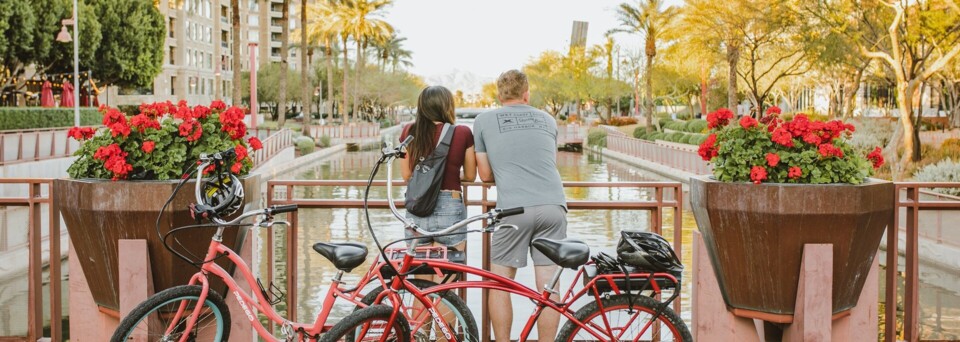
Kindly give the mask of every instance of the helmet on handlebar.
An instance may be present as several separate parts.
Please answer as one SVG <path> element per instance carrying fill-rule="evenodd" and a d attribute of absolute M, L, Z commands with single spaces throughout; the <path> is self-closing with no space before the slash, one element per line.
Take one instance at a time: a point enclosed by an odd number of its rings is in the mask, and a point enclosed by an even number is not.
<path fill-rule="evenodd" d="M 214 212 L 219 216 L 228 216 L 238 211 L 242 204 L 244 199 L 244 190 L 241 181 L 234 175 L 228 172 L 224 172 L 209 178 L 204 179 L 201 189 L 201 198 L 204 205 L 211 207 Z"/>
<path fill-rule="evenodd" d="M 657 272 L 666 272 L 679 276 L 684 268 L 670 244 L 661 236 L 655 233 L 625 230 L 621 232 L 621 238 L 618 244 L 617 249 L 618 257 L 623 263 L 634 266 L 642 270 Z"/>

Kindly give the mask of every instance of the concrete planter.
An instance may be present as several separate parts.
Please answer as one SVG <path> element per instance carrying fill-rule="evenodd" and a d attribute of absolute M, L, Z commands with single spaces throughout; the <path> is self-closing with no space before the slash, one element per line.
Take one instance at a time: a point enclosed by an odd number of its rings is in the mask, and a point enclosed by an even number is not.
<path fill-rule="evenodd" d="M 832 310 L 834 314 L 849 310 L 856 305 L 883 235 L 894 214 L 894 183 L 872 179 L 860 185 L 827 185 L 724 183 L 705 176 L 691 178 L 690 202 L 724 298 L 729 309 L 750 311 L 754 317 L 793 316 L 804 244 L 833 244 L 833 258 Z"/>
<path fill-rule="evenodd" d="M 54 184 L 54 201 L 60 210 L 69 232 L 70 239 L 90 288 L 94 300 L 99 306 L 113 310 L 119 309 L 118 239 L 146 239 L 149 252 L 154 291 L 159 291 L 174 286 L 186 284 L 197 269 L 169 252 L 164 247 L 155 227 L 158 212 L 176 186 L 177 181 L 126 181 L 58 179 Z M 191 218 L 188 206 L 195 201 L 192 180 L 181 189 L 162 216 L 160 222 L 160 233 L 164 234 L 174 228 L 197 223 Z M 209 240 L 215 230 L 211 228 L 187 229 L 175 234 L 178 239 L 188 251 L 202 258 L 209 244 Z M 249 176 L 243 180 L 245 189 L 254 190 L 245 192 L 245 204 L 241 211 L 250 209 L 250 203 L 259 203 L 258 176 Z M 225 231 L 223 242 L 236 250 L 243 244 L 247 228 L 230 228 Z M 211 285 L 223 294 L 226 287 L 220 280 L 214 280 Z"/>

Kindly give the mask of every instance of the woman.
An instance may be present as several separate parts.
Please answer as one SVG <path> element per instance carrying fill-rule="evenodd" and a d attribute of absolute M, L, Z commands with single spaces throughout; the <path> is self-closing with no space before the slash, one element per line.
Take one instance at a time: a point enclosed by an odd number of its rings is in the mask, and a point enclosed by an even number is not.
<path fill-rule="evenodd" d="M 403 179 L 410 180 L 416 161 L 431 154 L 441 138 L 440 134 L 444 124 L 450 124 L 453 134 L 446 162 L 440 193 L 433 213 L 427 217 L 419 217 L 408 212 L 407 217 L 413 220 L 421 229 L 432 232 L 446 228 L 467 217 L 461 191 L 461 181 L 472 182 L 476 176 L 476 158 L 474 150 L 474 139 L 470 127 L 455 124 L 454 101 L 451 92 L 442 86 L 432 86 L 424 89 L 419 96 L 415 122 L 405 126 L 400 137 L 401 142 L 409 135 L 413 135 L 415 139 L 407 146 L 407 157 L 400 160 Z M 465 244 L 466 234 L 457 234 L 434 238 L 420 239 L 420 245 L 437 244 L 462 250 Z M 404 233 L 411 238 L 414 233 L 408 230 Z M 466 232 L 465 226 L 457 232 Z"/>

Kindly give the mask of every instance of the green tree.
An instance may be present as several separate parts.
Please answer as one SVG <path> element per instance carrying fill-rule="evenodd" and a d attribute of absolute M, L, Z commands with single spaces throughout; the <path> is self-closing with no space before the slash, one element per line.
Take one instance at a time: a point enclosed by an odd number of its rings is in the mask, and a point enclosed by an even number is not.
<path fill-rule="evenodd" d="M 701 0 L 686 0 L 685 12 L 687 28 L 694 31 L 705 41 L 719 49 L 722 49 L 727 65 L 727 107 L 736 110 L 738 103 L 738 80 L 737 69 L 741 53 L 742 42 L 750 20 L 744 16 L 746 10 L 744 5 L 753 0 L 731 0 L 727 1 Z"/>
<path fill-rule="evenodd" d="M 356 58 L 357 64 L 353 109 L 354 115 L 358 115 L 357 88 L 361 82 L 366 57 L 363 51 L 371 41 L 383 41 L 394 32 L 392 25 L 382 19 L 383 12 L 386 7 L 392 4 L 392 0 L 344 0 L 338 15 L 344 17 L 346 24 L 343 29 L 353 37 L 356 45 Z"/>
<path fill-rule="evenodd" d="M 307 39 L 312 43 L 309 44 L 321 46 L 324 56 L 326 70 L 324 74 L 329 75 L 333 75 L 337 48 L 337 39 L 339 34 L 338 27 L 333 24 L 336 23 L 335 10 L 335 5 L 327 1 L 319 1 L 309 4 L 307 10 L 310 17 L 314 18 L 314 21 L 305 26 Z M 326 100 L 326 113 L 333 115 L 334 94 L 333 77 L 326 77 L 326 91 L 327 95 Z M 344 83 L 344 91 L 346 87 Z"/>
<path fill-rule="evenodd" d="M 230 0 L 231 16 L 230 22 L 232 28 L 230 32 L 231 40 L 230 48 L 232 67 L 232 103 L 239 106 L 242 97 L 241 86 L 242 81 L 241 70 L 242 69 L 240 48 L 241 44 L 240 31 L 240 5 L 239 0 Z"/>
<path fill-rule="evenodd" d="M 91 68 L 95 77 L 103 83 L 123 87 L 142 87 L 150 85 L 161 71 L 164 51 L 163 47 L 166 31 L 164 19 L 151 0 L 91 0 L 96 4 L 97 14 L 102 30 L 102 39 L 96 53 L 97 62 Z"/>
<path fill-rule="evenodd" d="M 657 44 L 671 28 L 678 10 L 672 6 L 663 8 L 664 0 L 640 0 L 635 7 L 627 3 L 621 3 L 617 10 L 617 16 L 621 27 L 612 32 L 625 32 L 644 34 L 646 63 L 644 75 L 646 87 L 645 110 L 647 117 L 647 131 L 652 130 L 653 106 L 652 74 L 654 59 L 657 54 Z"/>
<path fill-rule="evenodd" d="M 258 103 L 266 105 L 270 108 L 271 118 L 279 123 L 283 106 L 280 101 L 283 99 L 294 102 L 301 101 L 301 94 L 298 90 L 301 83 L 300 76 L 296 71 L 285 68 L 279 63 L 269 63 L 260 67 L 257 71 L 257 97 Z M 241 88 L 242 92 L 248 94 L 250 93 L 249 82 L 249 72 L 242 72 Z M 285 72 L 289 87 L 285 89 L 286 93 L 281 94 L 279 85 L 281 77 Z"/>
<path fill-rule="evenodd" d="M 72 7 L 62 0 L 42 1 L 18 0 L 6 0 L 0 3 L 0 57 L 0 90 L 9 87 L 20 88 L 25 85 L 24 80 L 33 75 L 24 75 L 28 66 L 35 65 L 35 74 L 44 74 L 49 68 L 48 64 L 39 64 L 49 55 L 57 32 L 60 28 L 60 20 L 68 18 L 72 15 Z"/>
<path fill-rule="evenodd" d="M 865 56 L 880 60 L 893 74 L 896 80 L 897 103 L 899 108 L 902 128 L 904 152 L 903 159 L 909 162 L 918 162 L 922 159 L 919 135 L 919 111 L 920 91 L 928 80 L 954 60 L 960 52 L 960 8 L 952 1 L 934 0 L 913 2 L 906 4 L 900 2 L 890 3 L 880 0 L 865 1 L 864 6 L 874 6 L 885 9 L 886 13 L 880 14 L 879 21 L 886 23 L 887 31 L 880 41 L 873 42 L 863 41 L 858 45 Z M 858 16 L 859 20 L 877 20 L 876 16 Z"/>
<path fill-rule="evenodd" d="M 99 20 L 96 15 L 96 9 L 92 4 L 84 3 L 79 3 L 80 31 L 80 43 L 78 47 L 79 53 L 80 70 L 91 70 L 98 62 L 97 53 L 102 37 L 102 27 Z M 73 73 L 73 48 L 72 43 L 64 43 L 54 41 L 49 53 L 41 58 L 37 62 L 38 72 L 45 71 L 49 73 Z M 66 12 L 71 12 L 72 8 L 66 8 Z"/>

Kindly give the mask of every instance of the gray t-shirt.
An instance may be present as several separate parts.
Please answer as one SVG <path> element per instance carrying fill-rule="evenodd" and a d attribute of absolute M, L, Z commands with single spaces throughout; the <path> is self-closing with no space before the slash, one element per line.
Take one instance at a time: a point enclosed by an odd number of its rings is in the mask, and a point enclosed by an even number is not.
<path fill-rule="evenodd" d="M 557 143 L 557 123 L 549 114 L 528 105 L 510 105 L 482 113 L 476 117 L 473 127 L 476 153 L 486 153 L 494 174 L 497 190 L 499 208 L 523 207 L 541 205 L 558 205 L 566 207 L 565 197 L 559 172 L 556 165 Z"/>

